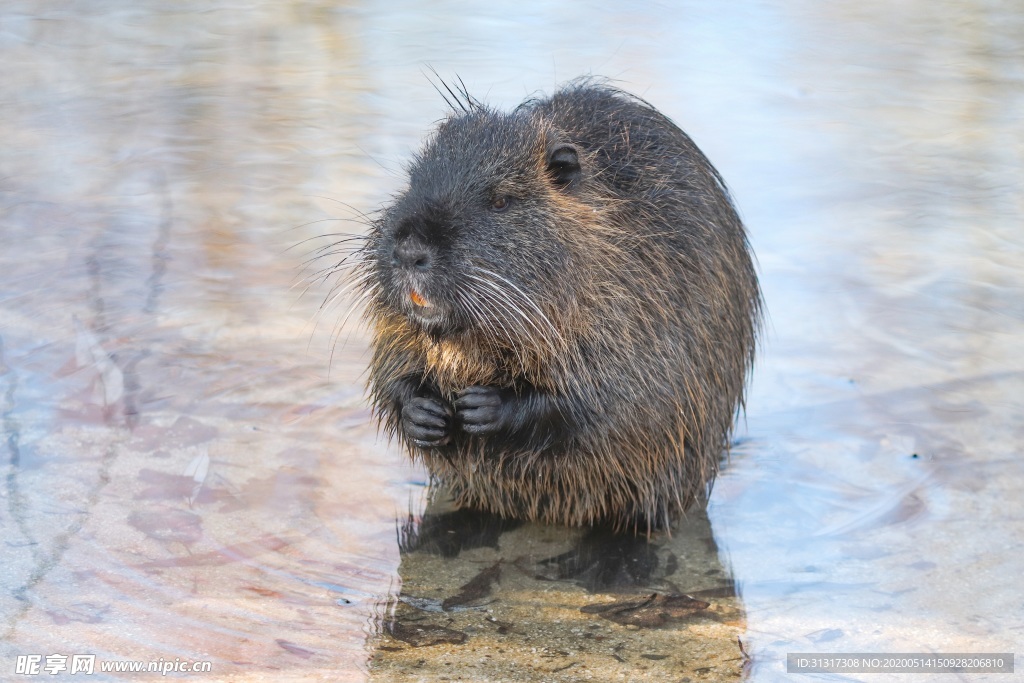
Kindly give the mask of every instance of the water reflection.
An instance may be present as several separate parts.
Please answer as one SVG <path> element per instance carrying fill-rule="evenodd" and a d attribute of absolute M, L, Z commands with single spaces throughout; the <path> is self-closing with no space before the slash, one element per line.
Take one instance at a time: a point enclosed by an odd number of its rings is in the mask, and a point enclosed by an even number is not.
<path fill-rule="evenodd" d="M 591 665 L 660 681 L 685 648 L 741 635 L 755 681 L 782 677 L 786 651 L 1003 651 L 1019 649 L 1022 449 L 1024 242 L 1021 238 L 1024 11 L 1011 3 L 755 3 L 607 8 L 521 3 L 514 7 L 266 3 L 243 6 L 9 0 L 0 11 L 0 418 L 4 474 L 0 494 L 0 665 L 7 672 L 20 654 L 95 653 L 100 661 L 212 660 L 214 679 L 299 680 L 326 673 L 339 681 L 452 669 L 452 652 L 570 678 Z M 444 109 L 422 72 L 426 64 L 463 78 L 473 92 L 501 107 L 582 73 L 607 73 L 679 120 L 727 177 L 752 233 L 772 322 L 737 447 L 711 498 L 707 519 L 696 513 L 670 538 L 641 545 L 530 525 L 489 530 L 427 514 L 417 543 L 400 547 L 394 519 L 422 515 L 424 475 L 376 437 L 360 388 L 366 340 L 346 328 L 331 360 L 331 334 L 345 301 L 314 321 L 332 282 L 300 298 L 295 276 L 320 233 L 360 229 L 342 201 L 365 212 L 399 187 L 401 163 Z M 738 647 L 683 656 L 696 674 L 706 660 L 739 676 L 745 657 Z M 497 650 L 512 642 L 521 660 Z"/>
<path fill-rule="evenodd" d="M 684 676 L 709 676 L 716 680 L 739 680 L 748 662 L 742 643 L 745 619 L 731 574 L 722 564 L 706 513 L 697 509 L 669 533 L 660 533 L 651 538 L 613 534 L 609 529 L 570 529 L 523 523 L 485 514 L 450 509 L 450 502 L 439 494 L 420 519 L 412 515 L 400 529 L 402 587 L 394 602 L 379 617 L 371 667 L 373 681 L 443 678 L 449 671 L 473 680 L 577 680 L 588 677 L 662 680 Z"/>

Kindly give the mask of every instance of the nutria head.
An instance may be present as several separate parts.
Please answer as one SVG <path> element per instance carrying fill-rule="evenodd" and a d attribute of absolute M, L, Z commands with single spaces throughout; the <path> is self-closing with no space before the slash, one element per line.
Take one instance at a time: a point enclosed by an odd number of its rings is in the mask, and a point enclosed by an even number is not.
<path fill-rule="evenodd" d="M 524 113 L 504 114 L 477 107 L 471 113 L 447 119 L 416 157 L 409 171 L 409 186 L 384 213 L 377 224 L 371 247 L 376 281 L 376 301 L 382 309 L 400 313 L 410 324 L 437 339 L 470 335 L 489 338 L 494 344 L 534 345 L 557 334 L 552 313 L 565 309 L 572 242 L 563 237 L 573 193 L 582 173 L 579 151 Z"/>

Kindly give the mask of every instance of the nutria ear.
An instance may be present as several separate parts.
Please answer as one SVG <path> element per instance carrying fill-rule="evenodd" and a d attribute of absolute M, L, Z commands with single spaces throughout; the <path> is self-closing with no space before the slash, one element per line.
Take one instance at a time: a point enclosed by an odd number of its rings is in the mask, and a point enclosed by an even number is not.
<path fill-rule="evenodd" d="M 561 144 L 551 148 L 548 154 L 547 172 L 558 186 L 567 187 L 581 177 L 581 169 L 577 149 L 571 144 Z"/>

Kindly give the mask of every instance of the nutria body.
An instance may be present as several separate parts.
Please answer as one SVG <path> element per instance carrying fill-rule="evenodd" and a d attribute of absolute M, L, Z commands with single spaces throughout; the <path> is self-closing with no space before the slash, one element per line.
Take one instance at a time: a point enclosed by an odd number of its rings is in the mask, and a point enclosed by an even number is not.
<path fill-rule="evenodd" d="M 491 110 L 464 93 L 411 165 L 409 187 L 375 219 L 359 265 L 375 341 L 369 379 L 373 405 L 383 423 L 463 504 L 509 516 L 574 525 L 605 523 L 641 531 L 664 526 L 702 494 L 715 475 L 743 397 L 760 321 L 761 299 L 745 231 L 717 171 L 679 128 L 646 102 L 591 79 L 572 82 L 550 98 L 527 101 L 509 114 Z"/>

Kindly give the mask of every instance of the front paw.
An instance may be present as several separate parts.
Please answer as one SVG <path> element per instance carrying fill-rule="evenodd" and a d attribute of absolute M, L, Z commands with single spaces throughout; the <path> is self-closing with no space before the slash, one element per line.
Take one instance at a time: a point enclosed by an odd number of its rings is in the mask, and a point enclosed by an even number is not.
<path fill-rule="evenodd" d="M 460 391 L 454 402 L 455 411 L 463 430 L 467 433 L 479 436 L 492 434 L 504 428 L 504 414 L 507 400 L 502 389 L 486 386 L 472 386 Z"/>
<path fill-rule="evenodd" d="M 452 408 L 438 398 L 427 396 L 417 396 L 408 400 L 402 407 L 402 428 L 407 438 L 416 446 L 422 448 L 433 448 L 445 445 L 450 442 L 450 430 L 452 422 Z"/>

